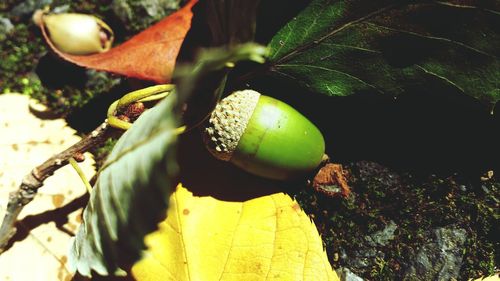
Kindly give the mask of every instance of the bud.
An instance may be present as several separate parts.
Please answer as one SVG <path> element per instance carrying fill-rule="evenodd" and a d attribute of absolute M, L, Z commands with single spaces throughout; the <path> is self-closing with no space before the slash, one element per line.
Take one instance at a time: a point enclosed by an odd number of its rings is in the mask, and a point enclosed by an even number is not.
<path fill-rule="evenodd" d="M 72 13 L 50 14 L 41 14 L 37 11 L 33 17 L 35 22 L 39 25 L 43 25 L 47 32 L 49 38 L 57 49 L 65 53 L 76 55 L 86 55 L 108 51 L 111 47 L 114 39 L 114 34 L 110 27 L 100 19 L 92 15 Z"/>

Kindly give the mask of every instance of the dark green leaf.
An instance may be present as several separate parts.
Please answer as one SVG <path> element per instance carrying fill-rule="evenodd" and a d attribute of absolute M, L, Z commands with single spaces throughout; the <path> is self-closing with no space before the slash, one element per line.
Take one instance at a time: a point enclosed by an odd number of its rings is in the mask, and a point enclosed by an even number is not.
<path fill-rule="evenodd" d="M 279 31 L 271 41 L 270 69 L 271 73 L 293 79 L 313 91 L 333 96 L 346 96 L 359 91 L 370 90 L 396 95 L 404 91 L 405 87 L 434 81 L 438 81 L 492 105 L 500 99 L 500 1 L 417 1 L 387 0 L 369 1 L 355 0 L 349 1 L 315 0 L 300 14 Z"/>
<path fill-rule="evenodd" d="M 153 108 L 146 111 L 118 141 L 105 164 L 93 189 L 89 203 L 84 212 L 84 222 L 80 227 L 73 243 L 70 254 L 70 264 L 76 268 L 81 275 L 90 276 L 92 270 L 102 275 L 118 274 L 120 265 L 130 263 L 139 257 L 140 250 L 144 249 L 143 237 L 148 233 L 155 230 L 164 213 L 167 206 L 170 191 L 175 184 L 173 180 L 177 172 L 177 165 L 175 161 L 174 148 L 176 137 L 174 133 L 176 121 L 172 114 L 172 110 L 175 99 L 172 95 Z"/>

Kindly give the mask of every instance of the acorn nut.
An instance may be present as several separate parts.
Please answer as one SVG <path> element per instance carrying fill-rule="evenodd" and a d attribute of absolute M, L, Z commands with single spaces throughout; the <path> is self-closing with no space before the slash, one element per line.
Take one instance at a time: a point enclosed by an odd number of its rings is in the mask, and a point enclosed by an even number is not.
<path fill-rule="evenodd" d="M 57 49 L 65 53 L 76 55 L 86 55 L 108 51 L 111 47 L 114 39 L 114 35 L 112 30 L 105 22 L 94 16 L 86 14 L 71 13 L 47 14 L 34 15 L 35 22 L 40 25 L 43 24 L 51 41 Z"/>
<path fill-rule="evenodd" d="M 313 170 L 321 163 L 325 148 L 324 138 L 318 128 L 305 117 L 293 108 L 285 103 L 252 90 L 241 90 L 233 93 L 219 102 L 209 119 L 208 124 L 204 131 L 204 141 L 209 151 L 218 159 L 230 162 L 248 172 L 262 177 L 279 180 L 288 180 L 299 177 Z"/>

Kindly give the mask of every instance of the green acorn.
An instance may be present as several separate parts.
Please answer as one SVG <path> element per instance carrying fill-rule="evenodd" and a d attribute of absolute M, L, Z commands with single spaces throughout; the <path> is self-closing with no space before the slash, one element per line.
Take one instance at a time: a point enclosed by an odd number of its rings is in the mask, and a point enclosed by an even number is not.
<path fill-rule="evenodd" d="M 61 13 L 59 14 L 43 14 L 34 16 L 35 21 L 39 24 L 43 24 L 47 31 L 50 39 L 57 49 L 65 53 L 76 55 L 86 55 L 108 51 L 111 47 L 113 42 L 114 36 L 112 29 L 105 23 L 97 17 L 91 15 L 74 13 Z"/>
<path fill-rule="evenodd" d="M 245 90 L 235 92 L 222 100 L 216 107 L 209 119 L 208 124 L 204 131 L 204 141 L 209 151 L 218 159 L 230 162 L 248 172 L 262 177 L 279 180 L 288 180 L 299 177 L 315 169 L 321 162 L 324 154 L 325 144 L 323 136 L 317 127 L 295 109 L 285 103 L 252 90 Z"/>

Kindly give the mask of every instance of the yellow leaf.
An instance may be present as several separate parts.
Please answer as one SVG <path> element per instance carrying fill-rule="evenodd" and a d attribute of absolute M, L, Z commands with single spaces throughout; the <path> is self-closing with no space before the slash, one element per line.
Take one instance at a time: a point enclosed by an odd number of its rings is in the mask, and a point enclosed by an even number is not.
<path fill-rule="evenodd" d="M 313 223 L 296 202 L 282 192 L 242 202 L 221 201 L 211 197 L 197 197 L 180 185 L 172 195 L 166 220 L 160 224 L 159 230 L 147 236 L 145 241 L 148 246 L 143 258 L 132 267 L 132 274 L 138 281 L 165 280 L 202 280 L 206 281 L 217 280 L 339 280 L 328 261 L 321 239 Z"/>
<path fill-rule="evenodd" d="M 500 281 L 500 278 L 499 273 L 497 273 L 495 274 L 487 277 L 483 277 L 473 280 L 476 281 Z M 471 280 L 473 279 L 468 279 Z"/>

